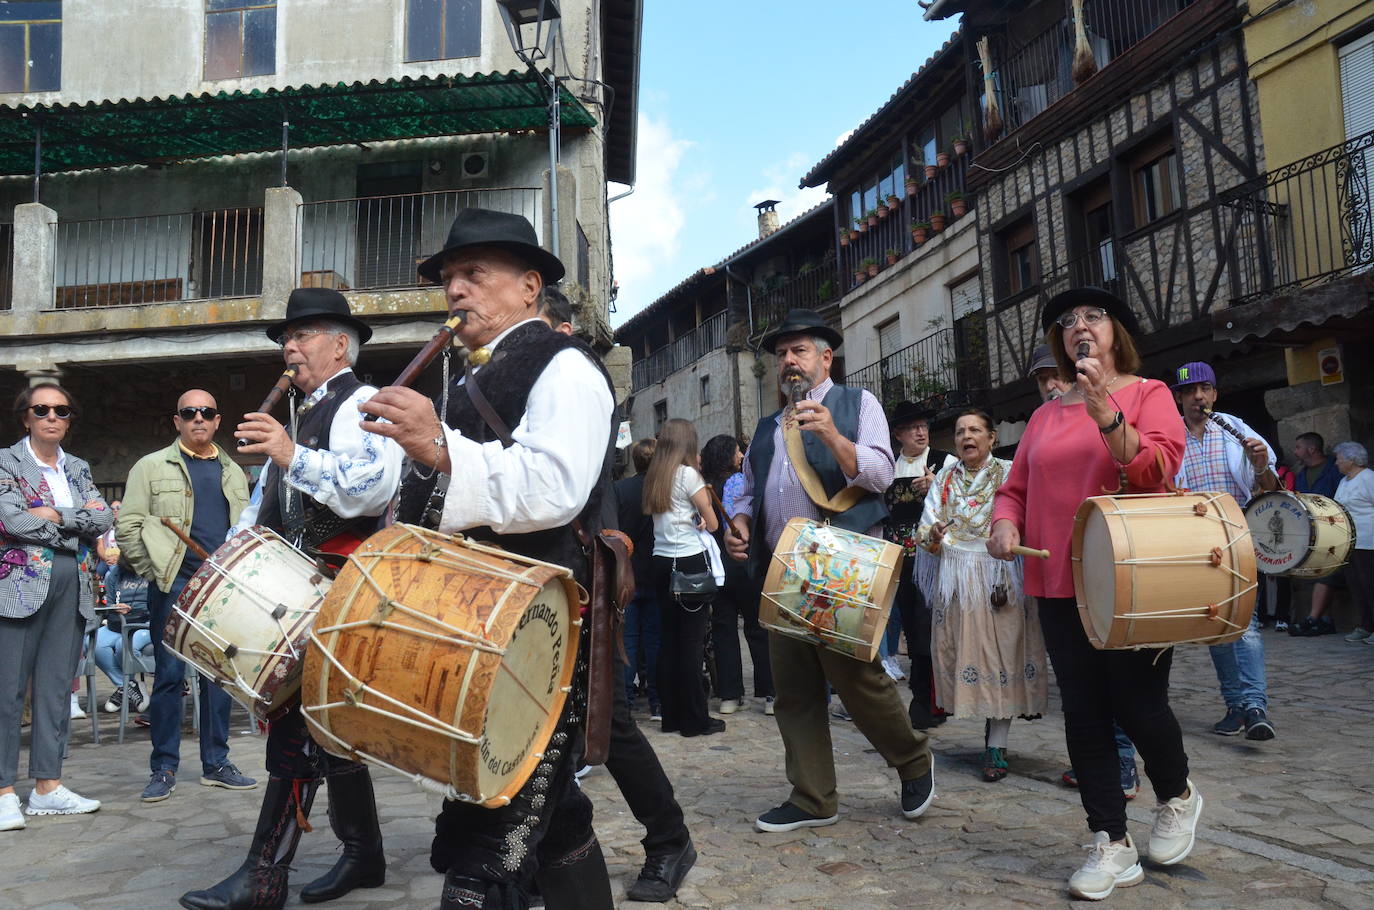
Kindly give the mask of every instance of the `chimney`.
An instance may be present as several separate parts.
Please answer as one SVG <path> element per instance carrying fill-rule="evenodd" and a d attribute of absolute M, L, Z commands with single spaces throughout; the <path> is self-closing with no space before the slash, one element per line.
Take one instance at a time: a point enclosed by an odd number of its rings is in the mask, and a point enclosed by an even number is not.
<path fill-rule="evenodd" d="M 766 200 L 754 206 L 758 212 L 758 222 L 759 238 L 762 239 L 779 230 L 779 217 L 775 210 L 778 200 Z"/>

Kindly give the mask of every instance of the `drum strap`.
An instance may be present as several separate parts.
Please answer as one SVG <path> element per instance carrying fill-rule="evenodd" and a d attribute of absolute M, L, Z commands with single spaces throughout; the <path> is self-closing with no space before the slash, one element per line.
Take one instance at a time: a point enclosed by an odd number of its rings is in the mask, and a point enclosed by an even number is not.
<path fill-rule="evenodd" d="M 587 558 L 591 574 L 589 619 L 590 627 L 589 642 L 586 739 L 584 761 L 589 765 L 603 764 L 609 752 L 611 719 L 616 681 L 615 658 L 617 650 L 621 660 L 628 664 L 622 637 L 623 613 L 633 596 L 635 586 L 628 538 L 612 530 L 603 530 L 594 541 L 576 517 L 570 524 Z M 488 426 L 506 446 L 514 443 L 509 428 L 485 397 L 470 366 L 465 370 L 464 385 L 471 402 Z"/>
<path fill-rule="evenodd" d="M 827 494 L 819 476 L 807 460 L 800 429 L 794 419 L 783 419 L 783 434 L 786 451 L 800 483 L 808 497 L 820 509 L 836 514 L 847 511 L 869 493 L 866 489 L 848 485 L 832 497 Z"/>

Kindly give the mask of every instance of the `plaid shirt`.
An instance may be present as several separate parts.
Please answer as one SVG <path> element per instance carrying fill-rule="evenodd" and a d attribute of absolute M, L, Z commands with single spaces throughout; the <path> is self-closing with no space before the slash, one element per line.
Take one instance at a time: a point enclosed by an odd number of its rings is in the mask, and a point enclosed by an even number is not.
<path fill-rule="evenodd" d="M 1192 490 L 1228 492 L 1243 508 L 1251 499 L 1251 490 L 1235 477 L 1228 465 L 1227 446 L 1234 443 L 1224 431 L 1210 421 L 1205 426 L 1203 437 L 1199 440 L 1191 431 L 1186 434 L 1186 446 L 1180 474 L 1183 479 L 1183 485 Z"/>

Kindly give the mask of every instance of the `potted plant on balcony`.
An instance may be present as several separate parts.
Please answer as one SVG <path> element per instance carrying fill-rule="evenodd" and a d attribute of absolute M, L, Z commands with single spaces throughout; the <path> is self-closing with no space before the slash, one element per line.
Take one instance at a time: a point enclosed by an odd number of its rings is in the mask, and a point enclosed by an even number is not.
<path fill-rule="evenodd" d="M 967 200 L 965 194 L 960 191 L 952 191 L 946 195 L 945 199 L 949 206 L 952 214 L 954 218 L 961 218 L 967 211 Z"/>
<path fill-rule="evenodd" d="M 888 249 L 885 253 L 888 267 L 896 264 L 900 256 L 899 252 L 895 249 Z"/>
<path fill-rule="evenodd" d="M 950 164 L 950 154 L 946 151 L 939 151 L 937 154 L 937 164 L 938 168 L 942 169 L 946 167 Z"/>
<path fill-rule="evenodd" d="M 943 211 L 938 210 L 930 212 L 930 225 L 932 233 L 939 233 L 944 229 L 946 222 L 946 216 Z"/>
<path fill-rule="evenodd" d="M 889 212 L 889 208 L 885 201 L 880 200 L 875 210 L 877 214 L 878 219 L 881 220 L 886 218 Z"/>
<path fill-rule="evenodd" d="M 868 226 L 867 216 L 859 216 L 854 219 L 854 223 L 858 234 L 867 232 Z M 850 239 L 857 239 L 852 234 Z"/>
<path fill-rule="evenodd" d="M 850 242 L 857 242 L 860 236 L 860 231 L 855 227 L 851 227 L 847 229 Z"/>
<path fill-rule="evenodd" d="M 911 231 L 914 244 L 918 246 L 925 243 L 931 226 L 929 221 L 919 221 L 913 222 Z"/>
<path fill-rule="evenodd" d="M 906 195 L 910 197 L 915 195 L 919 188 L 920 182 L 914 173 L 909 173 L 904 179 L 904 184 Z"/>
<path fill-rule="evenodd" d="M 952 142 L 955 156 L 964 156 L 969 150 L 969 138 L 972 133 L 972 123 L 965 119 L 962 124 L 962 132 Z"/>
<path fill-rule="evenodd" d="M 863 260 L 861 264 L 864 268 L 868 277 L 876 277 L 878 273 L 878 264 L 876 258 L 869 257 Z"/>
<path fill-rule="evenodd" d="M 890 210 L 895 213 L 899 210 L 901 202 L 900 197 L 894 194 L 890 194 L 887 198 L 887 204 Z"/>
<path fill-rule="evenodd" d="M 877 226 L 879 218 L 876 208 L 868 210 L 866 217 L 867 223 L 870 228 Z"/>
<path fill-rule="evenodd" d="M 937 165 L 923 163 L 924 174 L 927 181 L 934 179 L 938 171 Z"/>
<path fill-rule="evenodd" d="M 839 231 L 839 245 L 842 247 L 848 246 L 850 241 L 850 231 L 847 229 L 843 229 Z"/>
<path fill-rule="evenodd" d="M 867 276 L 867 268 L 861 263 L 853 270 L 854 283 L 856 286 L 862 284 L 865 280 Z"/>

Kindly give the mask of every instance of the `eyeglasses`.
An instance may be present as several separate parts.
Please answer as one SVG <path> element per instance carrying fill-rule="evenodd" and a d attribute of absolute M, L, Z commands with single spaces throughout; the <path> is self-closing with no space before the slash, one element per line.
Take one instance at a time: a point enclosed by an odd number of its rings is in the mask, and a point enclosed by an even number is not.
<path fill-rule="evenodd" d="M 312 329 L 300 329 L 293 331 L 289 331 L 282 334 L 279 341 L 279 345 L 283 348 L 292 341 L 296 341 L 298 344 L 304 341 L 309 336 L 325 334 L 340 334 L 335 330 Z"/>
<path fill-rule="evenodd" d="M 1055 320 L 1059 326 L 1066 330 L 1074 328 L 1080 318 L 1089 327 L 1097 325 L 1109 316 L 1105 309 L 1095 308 L 1080 314 L 1070 311 L 1061 315 Z"/>
<path fill-rule="evenodd" d="M 189 406 L 178 409 L 177 414 L 183 421 L 192 421 L 198 413 L 207 421 L 213 421 L 219 414 L 217 408 L 212 406 Z"/>
<path fill-rule="evenodd" d="M 64 405 L 53 406 L 42 404 L 28 406 L 27 410 L 31 411 L 37 418 L 44 418 L 48 416 L 51 411 L 58 419 L 68 420 L 73 415 L 74 411 L 70 406 Z"/>

